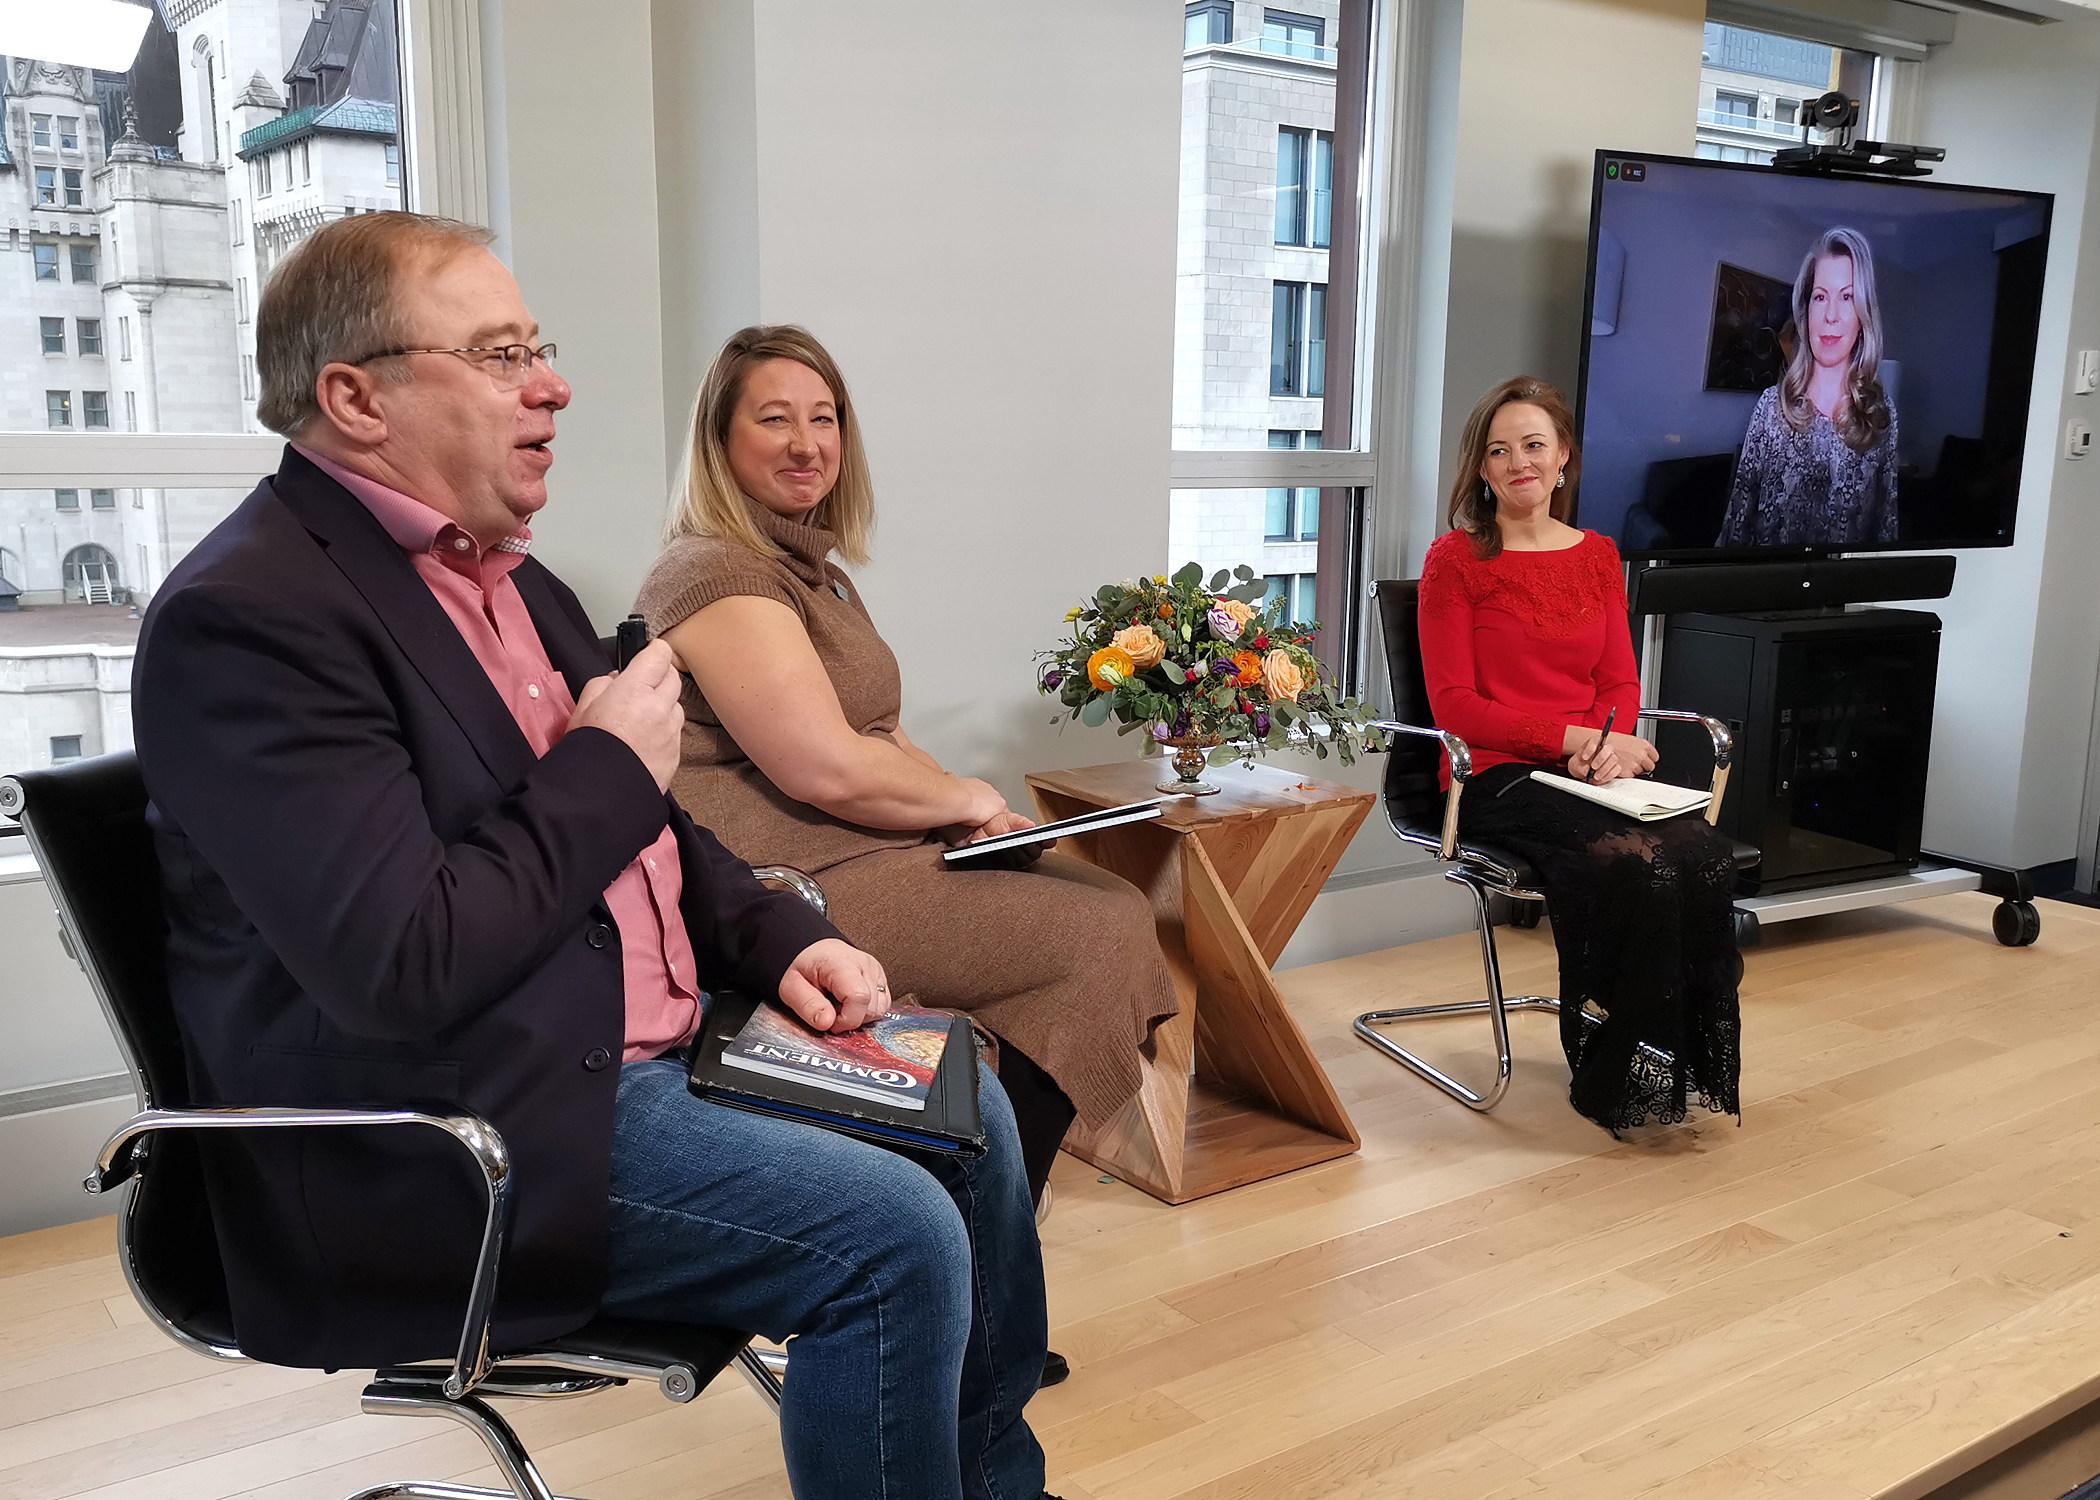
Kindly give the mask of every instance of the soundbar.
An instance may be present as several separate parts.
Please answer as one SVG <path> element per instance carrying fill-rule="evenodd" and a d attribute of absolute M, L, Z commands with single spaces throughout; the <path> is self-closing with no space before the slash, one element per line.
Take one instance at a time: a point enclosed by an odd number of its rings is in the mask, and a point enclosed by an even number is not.
<path fill-rule="evenodd" d="M 1733 564 L 1666 564 L 1634 568 L 1629 606 L 1633 615 L 1663 615 L 1689 612 L 1722 613 L 1781 610 L 1812 610 L 1848 604 L 1945 598 L 1951 592 L 1956 560 L 1952 555 L 1870 556 Z"/>

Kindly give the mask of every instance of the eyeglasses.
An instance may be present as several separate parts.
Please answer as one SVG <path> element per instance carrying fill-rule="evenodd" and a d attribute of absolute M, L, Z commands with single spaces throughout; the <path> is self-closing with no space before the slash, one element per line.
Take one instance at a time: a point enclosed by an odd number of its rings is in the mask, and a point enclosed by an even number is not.
<path fill-rule="evenodd" d="M 378 351 L 345 363 L 360 366 L 379 359 L 421 354 L 450 354 L 460 356 L 480 365 L 499 388 L 518 388 L 527 381 L 536 360 L 553 371 L 557 345 L 551 342 L 536 347 L 519 342 L 506 345 L 451 348 L 396 348 Z"/>

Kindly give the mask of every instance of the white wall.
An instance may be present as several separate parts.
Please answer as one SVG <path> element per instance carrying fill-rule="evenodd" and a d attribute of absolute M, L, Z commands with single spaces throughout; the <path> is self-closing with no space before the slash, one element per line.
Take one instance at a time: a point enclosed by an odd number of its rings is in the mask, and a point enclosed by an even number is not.
<path fill-rule="evenodd" d="M 1443 526 L 1443 507 L 1464 417 L 1487 388 L 1516 374 L 1536 374 L 1573 395 L 1578 369 L 1593 159 L 1598 148 L 1690 154 L 1693 141 L 1704 19 L 1704 0 L 1467 0 L 1464 13 L 1451 210 L 1449 305 L 1442 405 L 1445 437 L 1435 493 L 1416 496 L 1406 555 L 1415 564 Z"/>
<path fill-rule="evenodd" d="M 1175 5 L 1076 0 L 1054 11 L 953 0 L 739 0 L 693 13 L 675 0 L 657 5 L 658 120 L 685 133 L 659 142 L 657 191 L 662 207 L 667 421 L 681 437 L 691 391 L 720 340 L 746 320 L 802 322 L 841 360 L 864 423 L 879 500 L 873 560 L 859 578 L 872 613 L 903 665 L 906 728 L 947 766 L 988 777 L 1025 808 L 1024 770 L 1100 762 L 1128 754 L 1129 741 L 1077 729 L 1058 735 L 1034 689 L 1030 652 L 1051 643 L 1067 606 L 1102 581 L 1156 570 L 1165 553 L 1182 15 Z M 692 93 L 669 98 L 667 77 Z"/>
<path fill-rule="evenodd" d="M 1965 12 L 1957 19 L 1955 39 L 1925 64 L 1919 140 L 1948 148 L 1937 176 L 1948 181 L 2054 192 L 2056 199 L 2015 547 L 1960 552 L 1954 595 L 1934 607 L 1945 623 L 1925 832 L 1928 848 L 2024 868 L 2074 858 L 2100 656 L 2100 461 L 2068 462 L 2061 457 L 2062 424 L 2073 415 L 2100 424 L 2096 398 L 2068 396 L 2071 350 L 2100 346 L 2100 198 L 2093 193 L 2092 170 L 2100 140 L 2100 17 L 2038 27 Z"/>

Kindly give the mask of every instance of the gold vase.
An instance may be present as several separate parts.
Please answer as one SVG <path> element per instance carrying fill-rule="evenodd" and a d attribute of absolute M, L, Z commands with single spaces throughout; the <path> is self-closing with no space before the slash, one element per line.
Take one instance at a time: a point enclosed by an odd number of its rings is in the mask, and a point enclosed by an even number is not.
<path fill-rule="evenodd" d="M 1156 783 L 1156 790 L 1171 795 L 1201 796 L 1217 794 L 1221 788 L 1200 778 L 1208 763 L 1208 751 L 1223 742 L 1221 736 L 1171 736 L 1158 742 L 1169 748 L 1176 778 Z"/>

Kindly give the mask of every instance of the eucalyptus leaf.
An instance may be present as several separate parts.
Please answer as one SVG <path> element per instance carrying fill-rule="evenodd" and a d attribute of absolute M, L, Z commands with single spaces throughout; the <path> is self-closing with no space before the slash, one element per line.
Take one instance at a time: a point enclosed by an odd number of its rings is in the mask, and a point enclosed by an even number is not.
<path fill-rule="evenodd" d="M 1088 727 L 1098 727 L 1107 721 L 1112 700 L 1110 695 L 1104 694 L 1087 702 L 1080 711 L 1080 721 Z"/>
<path fill-rule="evenodd" d="M 1215 593 L 1223 589 L 1229 580 L 1230 576 L 1227 570 L 1219 569 L 1210 579 L 1207 586 L 1210 591 Z"/>
<path fill-rule="evenodd" d="M 1207 756 L 1207 763 L 1212 766 L 1222 765 L 1240 757 L 1241 752 L 1235 747 L 1229 744 L 1223 744 L 1211 749 Z"/>
<path fill-rule="evenodd" d="M 1267 592 L 1266 584 L 1258 579 L 1251 582 L 1240 584 L 1226 591 L 1224 597 L 1251 605 L 1257 605 Z"/>
<path fill-rule="evenodd" d="M 1183 669 L 1180 664 L 1169 659 L 1163 659 L 1159 664 L 1160 670 L 1171 684 L 1180 685 L 1186 682 L 1188 674 Z"/>
<path fill-rule="evenodd" d="M 1244 582 L 1252 579 L 1256 576 L 1250 566 L 1243 564 L 1235 567 L 1232 571 L 1234 577 Z"/>
<path fill-rule="evenodd" d="M 1193 586 L 1201 582 L 1203 575 L 1201 565 L 1191 560 L 1172 576 L 1172 583 L 1179 587 Z"/>

